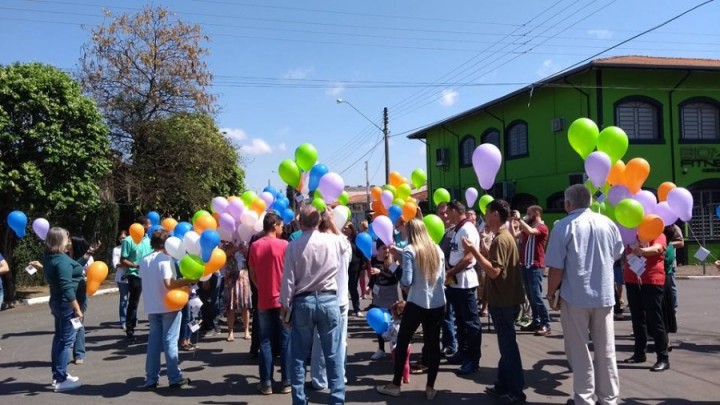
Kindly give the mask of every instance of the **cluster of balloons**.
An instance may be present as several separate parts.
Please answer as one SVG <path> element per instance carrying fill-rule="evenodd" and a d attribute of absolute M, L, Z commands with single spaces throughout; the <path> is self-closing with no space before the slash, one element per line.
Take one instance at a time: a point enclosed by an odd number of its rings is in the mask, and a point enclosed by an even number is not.
<path fill-rule="evenodd" d="M 633 158 L 626 163 L 621 159 L 627 151 L 629 142 L 626 134 L 620 127 L 609 126 L 601 131 L 591 119 L 581 118 L 572 123 L 568 131 L 569 144 L 585 161 L 584 165 L 588 180 L 585 184 L 595 196 L 591 208 L 614 220 L 620 229 L 625 244 L 631 244 L 638 240 L 642 242 L 648 242 L 658 237 L 666 225 L 674 224 L 677 220 L 688 221 L 692 218 L 693 197 L 689 191 L 670 182 L 664 182 L 658 188 L 656 197 L 651 191 L 641 189 L 650 174 L 650 165 L 644 158 Z"/>

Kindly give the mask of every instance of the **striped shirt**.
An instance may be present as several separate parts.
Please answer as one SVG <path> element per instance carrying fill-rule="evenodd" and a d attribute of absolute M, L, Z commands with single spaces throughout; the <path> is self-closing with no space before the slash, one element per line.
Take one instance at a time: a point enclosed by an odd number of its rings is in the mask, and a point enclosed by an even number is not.
<path fill-rule="evenodd" d="M 545 247 L 549 233 L 547 226 L 542 222 L 538 222 L 532 227 L 540 233 L 535 235 L 523 232 L 520 250 L 521 254 L 521 263 L 526 268 L 535 267 L 540 268 L 544 268 Z"/>

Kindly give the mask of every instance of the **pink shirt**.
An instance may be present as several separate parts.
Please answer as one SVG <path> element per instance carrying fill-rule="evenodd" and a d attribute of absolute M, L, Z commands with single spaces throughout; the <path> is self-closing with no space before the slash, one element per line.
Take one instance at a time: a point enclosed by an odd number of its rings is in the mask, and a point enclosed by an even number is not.
<path fill-rule="evenodd" d="M 283 269 L 285 252 L 289 243 L 282 239 L 265 236 L 259 239 L 252 244 L 249 254 L 249 268 L 254 272 L 256 281 L 258 294 L 258 309 L 261 310 L 280 308 L 280 291 Z"/>

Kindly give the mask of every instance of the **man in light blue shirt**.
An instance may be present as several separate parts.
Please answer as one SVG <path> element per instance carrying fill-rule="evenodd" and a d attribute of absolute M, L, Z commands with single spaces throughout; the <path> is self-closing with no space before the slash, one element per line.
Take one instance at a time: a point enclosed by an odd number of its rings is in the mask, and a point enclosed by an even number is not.
<path fill-rule="evenodd" d="M 555 225 L 550 236 L 544 264 L 550 268 L 548 284 L 548 298 L 553 309 L 561 308 L 565 347 L 574 381 L 574 398 L 567 403 L 591 405 L 595 403 L 617 405 L 619 393 L 619 378 L 616 363 L 613 314 L 614 296 L 614 281 L 613 264 L 622 255 L 623 245 L 618 228 L 610 219 L 588 209 L 591 202 L 590 192 L 581 184 L 568 187 L 565 192 L 565 210 L 570 214 Z M 588 347 L 588 333 L 591 337 L 594 345 L 594 364 Z M 555 298 L 559 288 L 560 292 L 559 305 Z"/>

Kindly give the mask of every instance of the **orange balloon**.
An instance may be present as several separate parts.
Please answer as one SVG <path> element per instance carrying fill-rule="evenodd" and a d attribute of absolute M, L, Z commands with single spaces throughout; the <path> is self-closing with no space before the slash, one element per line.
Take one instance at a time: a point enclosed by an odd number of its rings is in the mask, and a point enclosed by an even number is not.
<path fill-rule="evenodd" d="M 416 205 L 417 205 L 417 200 L 415 198 L 411 197 L 409 197 L 406 201 L 406 203 L 412 203 Z"/>
<path fill-rule="evenodd" d="M 372 200 L 375 201 L 380 201 L 382 192 L 383 192 L 382 188 L 378 186 L 375 186 L 371 188 L 371 192 Z"/>
<path fill-rule="evenodd" d="M 227 196 L 227 201 L 230 202 L 235 201 L 233 200 L 237 200 L 240 198 L 236 196 L 229 196 L 228 198 Z"/>
<path fill-rule="evenodd" d="M 414 203 L 408 202 L 406 202 L 402 209 L 402 218 L 407 222 L 416 217 L 417 213 L 417 207 Z"/>
<path fill-rule="evenodd" d="M 260 216 L 264 213 L 266 209 L 266 205 L 265 201 L 260 198 L 256 198 L 252 203 L 251 202 L 250 209 L 254 211 Z"/>
<path fill-rule="evenodd" d="M 187 304 L 189 297 L 190 292 L 188 287 L 182 287 L 180 288 L 172 289 L 167 292 L 164 298 L 164 303 L 167 309 L 171 311 L 179 311 Z"/>
<path fill-rule="evenodd" d="M 216 221 L 216 223 L 219 223 L 220 213 L 216 212 L 213 212 L 212 215 L 213 217 Z"/>
<path fill-rule="evenodd" d="M 673 189 L 677 187 L 674 183 L 670 182 L 663 182 L 658 188 L 657 193 L 658 191 L 658 201 L 661 202 L 666 201 L 668 193 Z"/>
<path fill-rule="evenodd" d="M 402 183 L 403 185 L 403 177 L 399 172 L 395 171 L 394 171 L 389 174 L 389 181 L 392 186 L 396 188 L 398 188 Z"/>
<path fill-rule="evenodd" d="M 161 222 L 162 228 L 169 232 L 172 232 L 176 226 L 178 222 L 175 219 L 171 218 L 166 218 Z"/>
<path fill-rule="evenodd" d="M 640 191 L 650 172 L 650 165 L 644 158 L 635 158 L 626 163 L 625 174 L 625 184 L 630 190 L 634 194 Z"/>
<path fill-rule="evenodd" d="M 144 226 L 138 223 L 135 223 L 131 225 L 129 229 L 129 233 L 131 238 L 135 244 L 139 244 L 142 240 L 145 234 L 145 231 Z"/>
<path fill-rule="evenodd" d="M 371 205 L 371 209 L 375 212 L 380 214 L 381 215 L 385 215 L 387 212 L 381 201 L 374 201 Z"/>
<path fill-rule="evenodd" d="M 215 248 L 212 252 L 210 260 L 205 264 L 203 277 L 211 274 L 223 267 L 225 265 L 227 258 L 226 254 L 223 250 L 219 248 Z"/>
<path fill-rule="evenodd" d="M 196 233 L 200 234 L 204 231 L 209 229 L 212 230 L 217 230 L 217 222 L 213 216 L 208 214 L 198 217 L 193 226 Z"/>
<path fill-rule="evenodd" d="M 88 268 L 86 274 L 87 279 L 86 284 L 87 294 L 91 296 L 95 294 L 97 290 L 102 283 L 107 277 L 108 273 L 108 266 L 104 262 L 100 261 L 94 261 Z"/>
<path fill-rule="evenodd" d="M 625 173 L 626 165 L 622 160 L 618 160 L 611 168 L 607 178 L 607 182 L 612 185 L 625 185 Z"/>
<path fill-rule="evenodd" d="M 638 239 L 642 242 L 649 242 L 655 239 L 662 234 L 664 229 L 665 225 L 662 219 L 657 215 L 651 214 L 645 216 L 642 221 L 638 227 L 637 231 L 638 235 Z"/>

